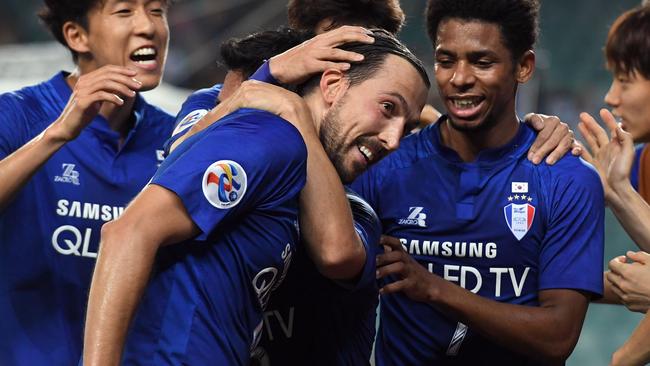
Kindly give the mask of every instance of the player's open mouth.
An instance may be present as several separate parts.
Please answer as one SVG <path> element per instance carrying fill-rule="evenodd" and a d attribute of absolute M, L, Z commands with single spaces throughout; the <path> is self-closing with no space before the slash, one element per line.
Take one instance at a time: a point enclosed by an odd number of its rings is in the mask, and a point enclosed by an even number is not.
<path fill-rule="evenodd" d="M 474 108 L 478 106 L 485 98 L 483 97 L 464 97 L 462 98 L 451 98 L 451 100 L 455 107 L 462 110 Z"/>
<path fill-rule="evenodd" d="M 458 117 L 463 118 L 469 118 L 476 115 L 480 110 L 485 98 L 484 96 L 471 96 L 454 96 L 448 98 L 449 102 L 450 113 Z"/>
<path fill-rule="evenodd" d="M 133 52 L 130 56 L 130 59 L 140 66 L 151 67 L 155 67 L 157 64 L 156 56 L 157 58 L 157 52 L 155 48 L 151 47 L 142 47 Z"/>
<path fill-rule="evenodd" d="M 373 154 L 371 150 L 367 146 L 359 144 L 357 146 L 359 150 L 369 164 L 371 162 L 373 158 Z"/>

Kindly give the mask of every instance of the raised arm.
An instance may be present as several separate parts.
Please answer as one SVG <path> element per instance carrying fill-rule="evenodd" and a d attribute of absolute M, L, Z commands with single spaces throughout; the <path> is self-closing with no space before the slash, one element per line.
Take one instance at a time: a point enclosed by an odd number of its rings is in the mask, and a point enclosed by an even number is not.
<path fill-rule="evenodd" d="M 650 207 L 634 189 L 630 182 L 630 173 L 634 158 L 634 148 L 631 136 L 618 126 L 612 114 L 604 109 L 600 111 L 601 117 L 611 134 L 611 140 L 607 133 L 596 121 L 593 117 L 586 113 L 580 115 L 581 120 L 579 128 L 584 137 L 591 152 L 585 150 L 583 157 L 595 166 L 601 178 L 605 191 L 605 197 L 608 204 L 625 230 L 642 250 L 650 251 Z"/>
<path fill-rule="evenodd" d="M 647 312 L 645 316 L 632 334 L 621 347 L 616 350 L 612 356 L 610 364 L 612 366 L 640 366 L 648 364 L 650 361 L 650 316 Z"/>
<path fill-rule="evenodd" d="M 60 116 L 41 133 L 21 147 L 0 161 L 0 210 L 4 209 L 16 194 L 28 181 L 33 175 L 49 158 L 68 142 L 74 140 L 98 113 L 103 103 L 110 103 L 120 106 L 125 103 L 124 98 L 131 98 L 135 96 L 135 91 L 139 89 L 141 84 L 133 78 L 137 73 L 124 67 L 112 66 L 105 66 L 99 69 L 80 77 L 74 87 L 71 97 Z"/>
<path fill-rule="evenodd" d="M 413 300 L 430 304 L 449 314 L 471 328 L 505 347 L 527 355 L 533 355 L 551 364 L 563 364 L 573 350 L 578 339 L 588 304 L 588 296 L 578 291 L 559 289 L 539 291 L 539 307 L 508 304 L 499 302 L 479 296 L 428 271 L 404 251 L 398 239 L 390 237 L 382 237 L 382 242 L 390 251 L 377 257 L 377 277 L 381 279 L 390 275 L 397 275 L 399 280 L 384 286 L 380 292 L 384 296 L 400 291 Z"/>
<path fill-rule="evenodd" d="M 178 196 L 166 189 L 153 184 L 147 186 L 128 207 L 120 218 L 103 226 L 101 238 L 100 249 L 91 285 L 84 338 L 83 365 L 119 365 L 128 328 L 148 280 L 158 248 L 163 245 L 174 243 L 190 238 L 198 234 L 199 230 L 190 218 Z"/>

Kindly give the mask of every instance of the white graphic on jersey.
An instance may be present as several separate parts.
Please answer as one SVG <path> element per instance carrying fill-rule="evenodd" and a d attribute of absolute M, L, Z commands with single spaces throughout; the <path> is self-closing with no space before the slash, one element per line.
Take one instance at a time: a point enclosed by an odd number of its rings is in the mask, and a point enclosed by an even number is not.
<path fill-rule="evenodd" d="M 77 228 L 70 225 L 63 225 L 55 230 L 52 236 L 52 245 L 57 252 L 64 255 L 71 255 L 92 258 L 97 258 L 97 253 L 89 250 L 91 236 L 92 232 L 92 228 L 86 228 L 84 234 Z"/>
<path fill-rule="evenodd" d="M 157 166 L 159 167 L 164 160 L 164 150 L 158 150 L 157 148 L 156 152 Z"/>
<path fill-rule="evenodd" d="M 285 278 L 292 259 L 292 250 L 291 246 L 288 242 L 281 254 L 281 258 L 283 259 L 283 267 L 282 272 L 278 278 L 279 269 L 272 267 L 267 267 L 258 272 L 252 281 L 253 288 L 257 295 L 259 303 L 262 309 L 266 308 L 271 292 L 277 288 Z"/>
<path fill-rule="evenodd" d="M 243 197 L 247 188 L 247 175 L 241 165 L 234 161 L 230 160 L 221 160 L 214 163 L 207 168 L 203 176 L 202 183 L 202 189 L 205 196 L 210 204 L 219 209 L 228 209 L 237 205 Z"/>
<path fill-rule="evenodd" d="M 520 204 L 510 203 L 504 207 L 504 215 L 508 227 L 515 237 L 520 241 L 525 236 L 532 226 L 536 210 L 534 206 L 528 203 Z"/>
<path fill-rule="evenodd" d="M 403 225 L 426 227 L 426 222 L 427 214 L 423 212 L 424 207 L 409 207 L 409 217 L 398 220 L 398 224 Z"/>
<path fill-rule="evenodd" d="M 76 164 L 69 164 L 63 163 L 62 166 L 63 171 L 62 175 L 54 177 L 54 182 L 68 183 L 76 185 L 80 185 L 79 176 L 79 172 L 74 169 Z"/>
<path fill-rule="evenodd" d="M 172 134 L 172 138 L 173 137 L 191 127 L 195 124 L 204 116 L 209 112 L 205 109 L 199 109 L 193 111 L 186 115 L 183 119 L 175 128 Z"/>
<path fill-rule="evenodd" d="M 450 356 L 454 356 L 458 355 L 460 348 L 465 337 L 467 333 L 468 328 L 465 324 L 458 322 L 457 327 L 453 335 L 447 350 L 446 354 Z"/>
<path fill-rule="evenodd" d="M 512 193 L 528 193 L 528 182 L 512 182 Z"/>

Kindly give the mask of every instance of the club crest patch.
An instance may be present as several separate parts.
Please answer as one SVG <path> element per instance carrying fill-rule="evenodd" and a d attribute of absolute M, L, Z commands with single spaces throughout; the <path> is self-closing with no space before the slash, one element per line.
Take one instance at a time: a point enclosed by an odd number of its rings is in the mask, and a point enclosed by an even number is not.
<path fill-rule="evenodd" d="M 202 188 L 204 195 L 211 205 L 219 209 L 227 209 L 237 205 L 243 197 L 246 192 L 247 184 L 247 175 L 241 165 L 234 161 L 228 160 L 221 160 L 214 163 L 207 168 L 203 176 L 202 184 Z"/>
<path fill-rule="evenodd" d="M 506 222 L 513 235 L 520 241 L 525 236 L 532 226 L 536 210 L 534 206 L 529 203 L 518 204 L 510 203 L 504 207 L 504 213 Z"/>

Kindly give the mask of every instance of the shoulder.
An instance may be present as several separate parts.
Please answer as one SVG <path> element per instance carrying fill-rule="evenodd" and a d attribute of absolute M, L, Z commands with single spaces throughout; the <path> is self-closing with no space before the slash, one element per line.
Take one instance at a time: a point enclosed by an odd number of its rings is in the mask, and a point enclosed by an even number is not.
<path fill-rule="evenodd" d="M 52 118 L 46 118 L 49 114 L 58 116 L 62 109 L 60 103 L 48 92 L 48 88 L 46 82 L 19 89 L 18 90 L 0 94 L 0 120 L 7 123 L 26 123 L 30 125 L 47 125 L 52 122 Z"/>
<path fill-rule="evenodd" d="M 240 109 L 213 124 L 198 135 L 203 144 L 213 149 L 219 149 L 226 146 L 237 151 L 241 154 L 248 155 L 261 161 L 272 162 L 276 160 L 285 161 L 289 159 L 295 159 L 302 160 L 306 159 L 307 150 L 301 135 L 295 127 L 289 122 L 276 115 L 264 111 L 252 109 Z"/>
<path fill-rule="evenodd" d="M 599 175 L 593 166 L 581 158 L 574 156 L 569 153 L 561 159 L 553 166 L 549 166 L 544 163 L 542 168 L 548 172 L 547 174 L 549 178 L 558 183 L 569 184 L 583 186 L 602 191 L 602 187 Z"/>

